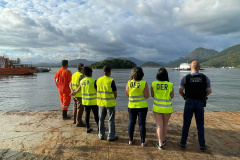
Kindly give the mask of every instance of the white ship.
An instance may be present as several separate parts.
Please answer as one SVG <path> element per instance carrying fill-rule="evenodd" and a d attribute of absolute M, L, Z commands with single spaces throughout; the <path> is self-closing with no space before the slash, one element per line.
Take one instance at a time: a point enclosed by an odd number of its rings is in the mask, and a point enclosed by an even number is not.
<path fill-rule="evenodd" d="M 181 63 L 179 67 L 173 68 L 173 70 L 181 70 L 186 71 L 191 70 L 190 67 L 191 63 L 190 65 L 187 61 L 187 63 Z M 200 70 L 205 70 L 202 68 L 200 68 Z"/>
<path fill-rule="evenodd" d="M 188 63 L 181 63 L 179 67 L 174 68 L 173 70 L 190 70 L 190 64 Z"/>

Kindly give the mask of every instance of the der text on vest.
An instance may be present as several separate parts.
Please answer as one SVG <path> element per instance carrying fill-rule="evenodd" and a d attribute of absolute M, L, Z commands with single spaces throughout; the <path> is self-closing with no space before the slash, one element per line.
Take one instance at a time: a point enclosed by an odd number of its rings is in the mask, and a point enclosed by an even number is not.
<path fill-rule="evenodd" d="M 157 84 L 157 90 L 167 90 L 168 89 L 168 85 L 166 84 Z"/>

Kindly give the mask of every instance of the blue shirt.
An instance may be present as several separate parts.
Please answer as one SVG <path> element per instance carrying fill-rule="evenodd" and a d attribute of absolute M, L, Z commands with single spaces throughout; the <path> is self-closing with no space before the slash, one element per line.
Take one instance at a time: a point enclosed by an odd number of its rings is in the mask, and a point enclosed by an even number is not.
<path fill-rule="evenodd" d="M 179 88 L 182 88 L 184 90 L 185 89 L 184 85 L 186 84 L 186 76 L 184 76 L 181 80 Z M 211 90 L 211 86 L 209 78 L 205 75 L 206 76 L 207 90 Z M 191 75 L 199 75 L 199 71 L 193 71 L 192 70 Z"/>

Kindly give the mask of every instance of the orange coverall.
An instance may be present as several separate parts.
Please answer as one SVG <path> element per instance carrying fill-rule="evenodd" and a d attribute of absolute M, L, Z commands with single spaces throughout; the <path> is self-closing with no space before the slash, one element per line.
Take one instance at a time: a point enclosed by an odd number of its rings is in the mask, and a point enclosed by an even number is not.
<path fill-rule="evenodd" d="M 70 95 L 71 91 L 69 85 L 71 81 L 71 77 L 72 77 L 71 71 L 64 67 L 61 67 L 56 73 L 54 79 L 55 82 L 57 87 L 58 87 L 59 95 L 60 95 L 61 105 L 62 110 L 68 110 L 69 104 L 70 106 L 71 97 Z"/>

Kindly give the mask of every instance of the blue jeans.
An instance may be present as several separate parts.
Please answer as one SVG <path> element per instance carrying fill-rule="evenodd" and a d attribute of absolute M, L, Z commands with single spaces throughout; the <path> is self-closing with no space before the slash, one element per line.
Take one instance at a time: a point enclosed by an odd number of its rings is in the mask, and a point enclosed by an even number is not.
<path fill-rule="evenodd" d="M 140 128 L 141 142 L 143 143 L 145 142 L 146 132 L 146 118 L 148 110 L 148 108 L 138 108 L 134 109 L 128 108 L 129 116 L 129 124 L 128 129 L 129 137 L 129 141 L 133 141 L 133 138 L 135 126 L 137 117 L 138 117 L 139 127 Z"/>
<path fill-rule="evenodd" d="M 115 107 L 99 107 L 99 137 L 101 138 L 105 136 L 105 126 L 104 121 L 107 114 L 108 116 L 108 123 L 109 131 L 107 139 L 111 139 L 115 137 Z"/>
<path fill-rule="evenodd" d="M 198 131 L 198 138 L 199 144 L 201 147 L 205 146 L 204 129 L 204 102 L 201 100 L 191 99 L 187 99 L 185 103 L 184 112 L 182 134 L 181 144 L 186 145 L 189 130 L 189 126 L 190 127 L 193 114 L 194 113 L 195 115 L 196 123 Z"/>

